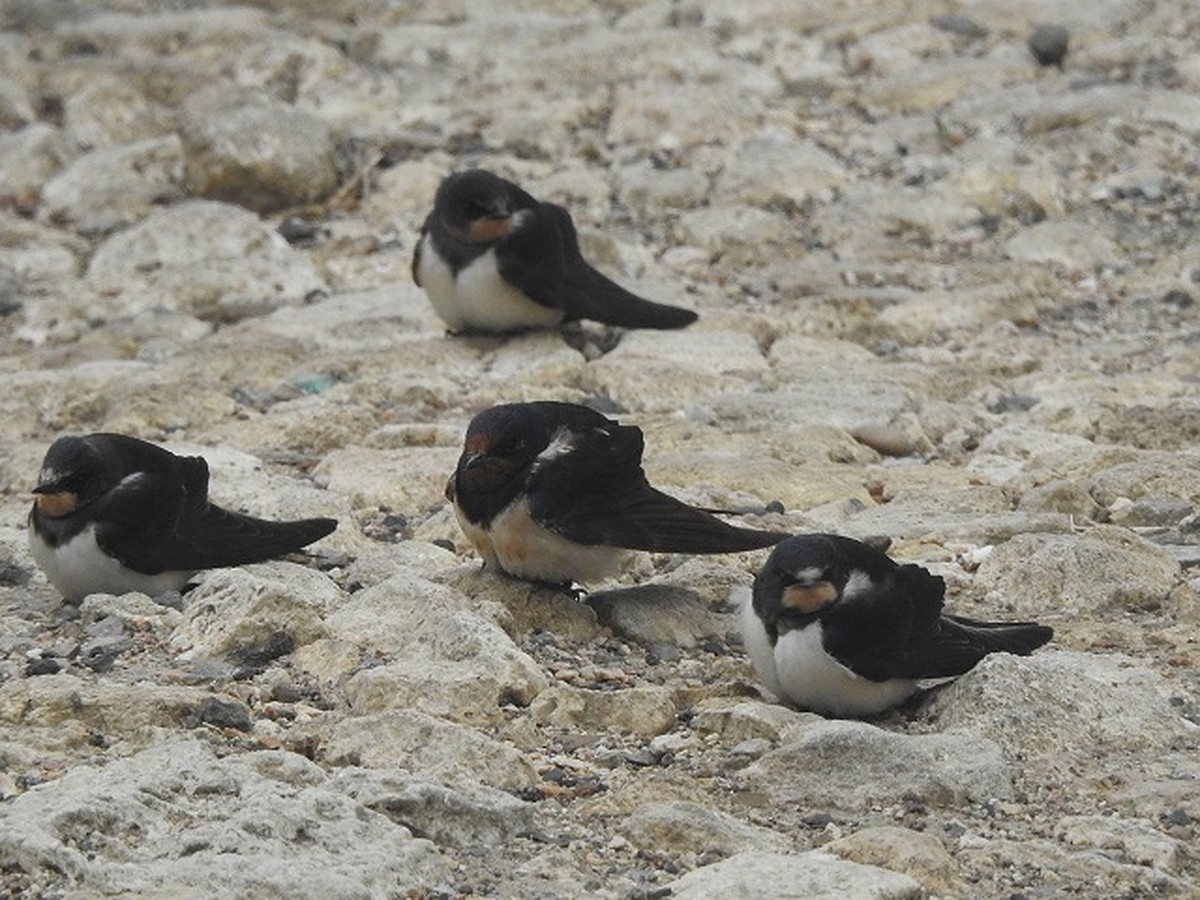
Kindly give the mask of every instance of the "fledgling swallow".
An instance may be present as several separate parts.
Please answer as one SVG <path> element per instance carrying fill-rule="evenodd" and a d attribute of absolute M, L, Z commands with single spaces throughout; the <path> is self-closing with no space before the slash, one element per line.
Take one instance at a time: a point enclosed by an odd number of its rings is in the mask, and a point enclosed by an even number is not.
<path fill-rule="evenodd" d="M 1051 639 L 1052 628 L 1034 623 L 981 622 L 943 612 L 945 582 L 916 564 L 897 564 L 884 553 L 861 542 L 834 534 L 803 534 L 779 542 L 754 581 L 752 597 L 741 605 L 740 616 L 745 647 L 760 678 L 771 692 L 801 708 L 828 715 L 864 716 L 882 712 L 915 694 L 919 679 L 952 677 L 965 673 L 989 653 L 1001 651 L 1025 656 Z"/>
<path fill-rule="evenodd" d="M 475 169 L 449 175 L 440 185 L 416 246 L 411 268 L 415 283 L 424 289 L 435 310 L 451 332 L 505 333 L 528 329 L 553 327 L 563 322 L 584 319 L 630 328 L 675 329 L 696 321 L 696 312 L 647 300 L 617 285 L 590 265 L 581 254 L 576 230 L 566 208 L 538 201 L 515 184 L 487 171 Z"/>
<path fill-rule="evenodd" d="M 734 552 L 767 547 L 787 536 L 781 533 L 736 527 L 651 487 L 642 469 L 643 435 L 637 426 L 622 425 L 587 407 L 557 401 L 497 405 L 478 414 L 469 424 L 461 456 L 445 490 L 465 534 L 483 558 L 485 565 L 523 579 L 549 583 L 594 582 L 617 571 L 630 550 L 700 554 Z"/>
<path fill-rule="evenodd" d="M 182 588 L 197 571 L 263 561 L 298 549 L 334 531 L 336 519 L 318 518 L 284 522 L 267 521 L 223 509 L 207 501 L 209 470 L 204 458 L 178 456 L 151 443 L 119 434 L 97 433 L 88 435 L 59 437 L 47 451 L 38 479 L 28 523 L 30 548 L 35 561 L 68 602 L 77 603 L 89 594 L 138 591 L 153 596 Z"/>

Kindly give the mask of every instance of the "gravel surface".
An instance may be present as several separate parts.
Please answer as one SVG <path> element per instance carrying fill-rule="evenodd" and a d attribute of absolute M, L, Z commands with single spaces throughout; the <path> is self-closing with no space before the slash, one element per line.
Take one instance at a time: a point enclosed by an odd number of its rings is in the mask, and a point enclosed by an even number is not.
<path fill-rule="evenodd" d="M 1200 10 L 1169 2 L 814 3 L 772 0 L 469 3 L 12 0 L 0 7 L 0 702 L 0 895 L 16 897 L 877 897 L 882 898 L 1200 897 L 1200 340 L 1196 230 L 1200 209 Z M 584 401 L 645 430 L 650 481 L 693 503 L 741 510 L 750 526 L 890 536 L 893 555 L 944 576 L 951 610 L 973 617 L 1042 620 L 1056 639 L 1027 659 L 1000 656 L 872 721 L 837 721 L 783 706 L 762 689 L 742 651 L 733 610 L 766 552 L 699 559 L 641 554 L 621 577 L 578 596 L 482 574 L 442 495 L 470 416 L 496 401 Z M 206 575 L 184 596 L 98 595 L 64 606 L 30 559 L 24 523 L 41 455 L 59 433 L 124 431 L 210 460 L 214 500 L 265 517 L 337 516 L 341 527 L 304 556 Z M 412 247 L 441 177 L 470 165 L 489 168 L 573 212 L 586 257 L 640 295 L 699 311 L 700 322 L 680 332 L 620 332 L 590 323 L 506 338 L 449 338 L 409 274 Z"/>

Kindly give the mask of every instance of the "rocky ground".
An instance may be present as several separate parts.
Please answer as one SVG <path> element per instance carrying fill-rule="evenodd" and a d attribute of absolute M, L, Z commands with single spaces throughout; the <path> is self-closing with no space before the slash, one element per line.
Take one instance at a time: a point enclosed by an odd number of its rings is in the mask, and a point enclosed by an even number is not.
<path fill-rule="evenodd" d="M 469 2 L 9 0 L 0 15 L 0 757 L 0 894 L 15 897 L 905 897 L 1022 898 L 1200 896 L 1200 577 L 1200 273 L 1195 250 L 1200 204 L 1200 9 L 1155 0 L 800 3 L 796 0 Z M 645 429 L 650 480 L 693 502 L 760 511 L 749 523 L 893 537 L 893 554 L 944 575 L 952 609 L 979 617 L 1040 619 L 1057 629 L 1053 644 L 1029 658 L 991 657 L 967 676 L 873 722 L 824 720 L 766 696 L 741 651 L 731 606 L 764 554 L 701 559 L 649 556 L 581 599 L 481 574 L 441 495 L 469 416 L 492 402 L 539 398 L 589 402 Z M 131 432 L 210 459 L 218 501 L 264 516 L 337 515 L 341 528 L 306 557 L 208 574 L 185 597 L 99 596 L 65 607 L 30 560 L 23 525 L 40 456 L 58 433 L 96 430 Z M 679 333 L 614 333 L 594 325 L 503 339 L 449 339 L 408 274 L 416 234 L 442 175 L 473 164 L 492 168 L 573 211 L 588 257 L 641 294 L 699 310 L 701 322 Z M 1040 32 L 1037 64 L 1026 39 L 1049 19 L 1070 37 Z"/>

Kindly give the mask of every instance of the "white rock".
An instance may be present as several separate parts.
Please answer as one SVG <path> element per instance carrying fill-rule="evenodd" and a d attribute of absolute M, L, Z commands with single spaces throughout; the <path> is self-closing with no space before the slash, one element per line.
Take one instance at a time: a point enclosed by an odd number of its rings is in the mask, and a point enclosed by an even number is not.
<path fill-rule="evenodd" d="M 254 215 L 230 205 L 207 201 L 188 201 L 149 216 L 140 223 L 109 238 L 95 253 L 87 269 L 87 282 L 98 292 L 110 295 L 126 315 L 155 306 L 188 311 L 202 318 L 229 321 L 264 313 L 283 305 L 300 305 L 324 286 L 307 258 L 293 250 L 279 235 L 263 226 Z"/>
<path fill-rule="evenodd" d="M 748 900 L 832 900 L 849 896 L 872 900 L 917 900 L 925 894 L 920 885 L 909 877 L 879 868 L 846 861 L 819 850 L 796 855 L 751 851 L 742 852 L 724 861 L 695 870 L 672 883 L 672 896 L 681 900 L 700 900 L 720 896 L 744 898 Z"/>
<path fill-rule="evenodd" d="M 197 891 L 244 895 L 265 892 L 297 897 L 333 896 L 368 897 L 381 890 L 425 891 L 445 878 L 445 865 L 431 842 L 413 837 L 409 830 L 370 810 L 337 788 L 322 769 L 297 754 L 267 751 L 220 758 L 200 741 L 175 741 L 99 768 L 80 768 L 12 800 L 0 825 L 0 845 L 8 858 L 31 871 L 51 865 L 77 883 L 96 885 L 108 892 L 139 894 L 168 892 L 185 896 Z M 234 855 L 240 860 L 236 866 L 222 864 Z"/>

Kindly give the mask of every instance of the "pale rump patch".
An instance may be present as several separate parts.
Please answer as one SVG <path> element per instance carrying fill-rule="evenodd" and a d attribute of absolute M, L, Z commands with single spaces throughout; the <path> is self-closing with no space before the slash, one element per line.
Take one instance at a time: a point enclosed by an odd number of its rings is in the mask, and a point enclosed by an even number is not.
<path fill-rule="evenodd" d="M 522 500 L 511 505 L 492 521 L 490 531 L 491 548 L 500 567 L 511 575 L 527 579 L 552 582 L 571 581 L 585 583 L 598 581 L 616 572 L 630 552 L 614 547 L 580 545 L 550 532 L 531 519 L 526 502 Z"/>
<path fill-rule="evenodd" d="M 544 306 L 533 301 L 504 281 L 497 271 L 494 251 L 488 251 L 459 272 L 457 278 L 431 246 L 423 246 L 418 269 L 420 282 L 437 314 L 451 331 L 468 330 L 503 332 L 529 328 L 555 326 L 563 320 L 563 310 Z"/>
<path fill-rule="evenodd" d="M 71 492 L 64 491 L 48 494 L 36 494 L 34 502 L 41 513 L 51 518 L 61 518 L 74 512 L 77 507 L 77 495 Z"/>
<path fill-rule="evenodd" d="M 838 595 L 837 589 L 828 580 L 812 585 L 791 585 L 784 590 L 781 599 L 781 604 L 784 608 L 807 613 L 816 612 L 835 600 Z"/>

